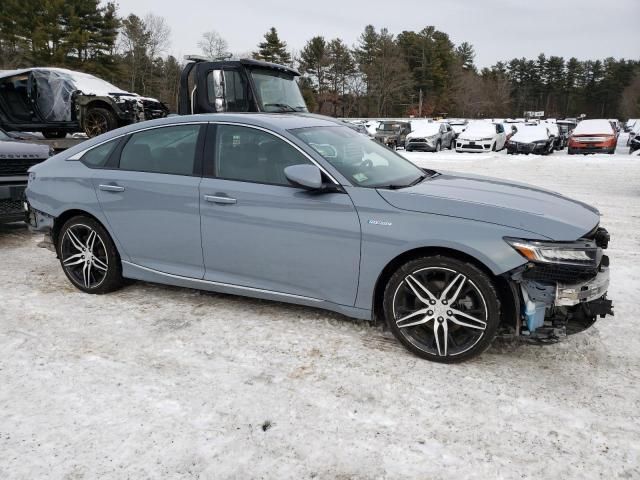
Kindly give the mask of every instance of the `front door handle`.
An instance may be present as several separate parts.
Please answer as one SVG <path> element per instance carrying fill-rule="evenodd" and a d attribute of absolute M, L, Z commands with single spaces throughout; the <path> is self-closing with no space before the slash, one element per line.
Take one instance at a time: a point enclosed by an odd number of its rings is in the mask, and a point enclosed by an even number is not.
<path fill-rule="evenodd" d="M 126 188 L 121 186 L 115 185 L 110 185 L 100 184 L 99 187 L 100 190 L 112 192 L 123 192 Z"/>
<path fill-rule="evenodd" d="M 204 195 L 204 197 L 205 201 L 213 203 L 222 204 L 236 204 L 237 200 L 233 198 L 227 196 L 213 195 Z"/>

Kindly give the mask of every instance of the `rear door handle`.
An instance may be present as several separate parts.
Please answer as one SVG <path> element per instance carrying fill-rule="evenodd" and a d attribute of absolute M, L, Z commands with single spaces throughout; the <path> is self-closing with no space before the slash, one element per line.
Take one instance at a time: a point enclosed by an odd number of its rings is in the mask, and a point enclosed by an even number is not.
<path fill-rule="evenodd" d="M 115 185 L 110 185 L 100 184 L 99 187 L 100 190 L 112 192 L 123 192 L 126 188 L 121 186 Z"/>
<path fill-rule="evenodd" d="M 236 204 L 237 202 L 238 201 L 234 198 L 229 197 L 225 196 L 215 195 L 204 195 L 204 197 L 205 201 L 213 203 L 222 204 Z"/>

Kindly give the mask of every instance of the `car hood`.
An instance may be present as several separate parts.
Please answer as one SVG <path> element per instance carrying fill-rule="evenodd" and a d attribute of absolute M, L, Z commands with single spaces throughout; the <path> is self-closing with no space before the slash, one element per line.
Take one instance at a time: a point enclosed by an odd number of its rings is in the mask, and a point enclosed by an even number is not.
<path fill-rule="evenodd" d="M 0 141 L 0 159 L 15 158 L 45 159 L 49 157 L 50 148 L 46 145 L 26 143 L 15 141 Z"/>
<path fill-rule="evenodd" d="M 527 231 L 558 241 L 574 241 L 590 231 L 599 223 L 600 214 L 597 209 L 581 202 L 570 199 L 558 193 L 546 190 L 522 183 L 507 181 L 495 178 L 450 172 L 441 172 L 415 186 L 397 190 L 378 189 L 378 193 L 391 205 L 400 209 L 463 218 L 502 225 Z"/>

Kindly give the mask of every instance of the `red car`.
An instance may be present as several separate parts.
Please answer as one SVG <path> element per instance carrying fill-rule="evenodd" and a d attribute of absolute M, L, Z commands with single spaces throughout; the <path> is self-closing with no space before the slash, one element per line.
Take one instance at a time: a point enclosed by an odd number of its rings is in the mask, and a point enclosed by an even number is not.
<path fill-rule="evenodd" d="M 610 122 L 604 119 L 593 119 L 589 120 L 584 120 L 579 123 L 574 130 L 569 139 L 568 146 L 568 153 L 572 154 L 603 153 L 614 154 L 617 144 L 617 136 Z"/>

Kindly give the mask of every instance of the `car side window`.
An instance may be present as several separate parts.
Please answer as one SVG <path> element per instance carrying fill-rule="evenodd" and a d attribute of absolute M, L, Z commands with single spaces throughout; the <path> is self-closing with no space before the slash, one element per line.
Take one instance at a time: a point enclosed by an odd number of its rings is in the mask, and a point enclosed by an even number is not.
<path fill-rule="evenodd" d="M 305 156 L 292 146 L 281 139 L 264 131 L 248 127 L 231 125 L 218 125 L 216 139 L 215 172 L 216 177 L 226 179 L 260 183 L 291 186 L 284 173 L 285 168 L 292 165 L 312 163 Z"/>
<path fill-rule="evenodd" d="M 499 133 L 504 133 L 504 129 L 502 125 L 500 124 L 496 124 L 496 132 Z"/>
<path fill-rule="evenodd" d="M 132 134 L 122 150 L 120 157 L 119 168 L 123 170 L 180 175 L 193 175 L 197 142 L 201 125 L 179 125 L 177 126 L 161 127 Z"/>
<path fill-rule="evenodd" d="M 120 138 L 110 141 L 91 149 L 84 154 L 80 159 L 82 163 L 91 168 L 103 168 L 106 164 L 111 154 L 116 146 L 119 142 Z"/>

